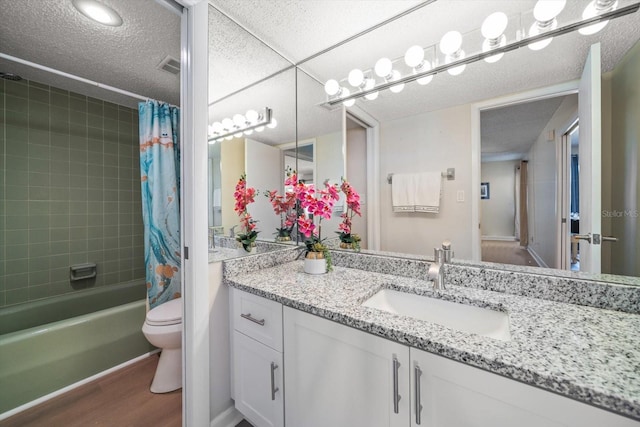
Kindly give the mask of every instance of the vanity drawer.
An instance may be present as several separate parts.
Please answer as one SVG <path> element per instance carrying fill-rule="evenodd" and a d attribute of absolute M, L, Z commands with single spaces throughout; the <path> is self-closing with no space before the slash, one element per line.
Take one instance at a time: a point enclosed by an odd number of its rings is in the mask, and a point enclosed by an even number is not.
<path fill-rule="evenodd" d="M 282 352 L 282 305 L 283 304 L 236 289 L 232 289 L 233 309 L 233 328 L 237 331 L 242 333 L 272 348 L 277 351 Z"/>

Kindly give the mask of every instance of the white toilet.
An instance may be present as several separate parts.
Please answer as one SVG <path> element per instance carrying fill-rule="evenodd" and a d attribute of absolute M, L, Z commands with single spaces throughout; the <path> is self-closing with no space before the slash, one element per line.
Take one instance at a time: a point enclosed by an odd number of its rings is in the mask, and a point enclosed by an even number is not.
<path fill-rule="evenodd" d="M 173 391 L 182 387 L 182 353 L 181 349 L 183 324 L 182 323 L 182 299 L 178 298 L 162 304 L 154 308 L 147 313 L 145 322 L 142 328 L 142 332 L 151 344 L 161 349 L 161 354 L 153 381 L 150 390 L 154 393 L 164 393 Z"/>

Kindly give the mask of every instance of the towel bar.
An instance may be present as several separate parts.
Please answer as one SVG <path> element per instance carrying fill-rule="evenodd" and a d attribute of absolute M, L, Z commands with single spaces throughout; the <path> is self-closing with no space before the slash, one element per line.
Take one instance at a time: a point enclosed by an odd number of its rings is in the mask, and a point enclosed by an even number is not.
<path fill-rule="evenodd" d="M 447 180 L 455 180 L 455 168 L 448 168 L 446 172 L 442 172 L 441 175 L 443 178 L 447 178 Z M 388 174 L 387 179 L 388 184 L 392 184 L 393 180 L 393 173 L 389 173 L 391 174 Z"/>

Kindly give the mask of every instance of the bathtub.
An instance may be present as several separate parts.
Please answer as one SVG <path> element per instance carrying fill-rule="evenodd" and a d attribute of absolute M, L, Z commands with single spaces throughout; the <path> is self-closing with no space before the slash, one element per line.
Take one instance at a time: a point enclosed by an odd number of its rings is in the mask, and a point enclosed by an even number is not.
<path fill-rule="evenodd" d="M 0 309 L 0 414 L 0 420 L 3 413 L 96 374 L 152 351 L 153 347 L 146 340 L 141 330 L 145 317 L 145 284 L 141 282 L 131 282 L 122 284 L 102 287 Z"/>

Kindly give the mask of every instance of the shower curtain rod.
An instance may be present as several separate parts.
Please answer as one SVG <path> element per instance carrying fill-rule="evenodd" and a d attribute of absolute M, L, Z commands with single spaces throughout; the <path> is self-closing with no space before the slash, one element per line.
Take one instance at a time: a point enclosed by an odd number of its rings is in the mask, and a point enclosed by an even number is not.
<path fill-rule="evenodd" d="M 91 80 L 55 69 L 29 61 L 20 58 L 5 54 L 0 52 L 0 57 L 5 59 L 25 65 L 38 69 L 65 77 L 74 80 L 123 95 L 138 99 L 145 101 L 149 100 L 153 100 L 153 98 L 147 97 L 121 89 Z"/>

